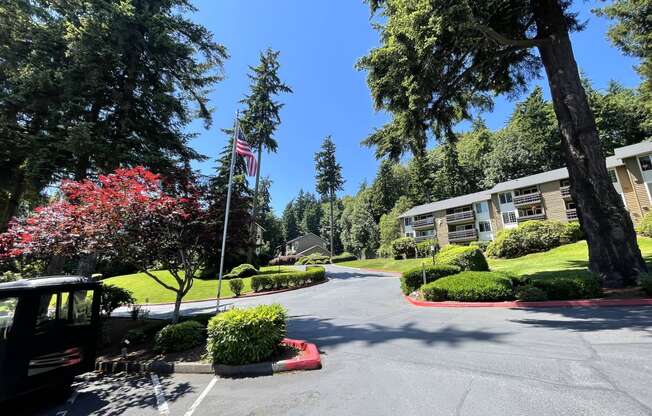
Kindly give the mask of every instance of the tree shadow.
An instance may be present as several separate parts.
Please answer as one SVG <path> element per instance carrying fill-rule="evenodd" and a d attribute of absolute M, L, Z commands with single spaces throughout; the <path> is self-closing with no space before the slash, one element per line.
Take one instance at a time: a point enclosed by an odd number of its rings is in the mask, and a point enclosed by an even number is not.
<path fill-rule="evenodd" d="M 643 307 L 620 307 L 576 308 L 524 309 L 526 312 L 539 315 L 543 313 L 560 315 L 560 318 L 543 319 L 535 318 L 513 319 L 511 322 L 543 328 L 560 329 L 579 332 L 587 332 L 609 330 L 630 329 L 643 332 L 652 337 L 652 307 L 641 306 Z"/>
<path fill-rule="evenodd" d="M 506 332 L 498 332 L 479 330 L 466 330 L 453 325 L 449 325 L 430 330 L 417 327 L 415 322 L 409 322 L 396 326 L 383 325 L 375 323 L 353 324 L 336 324 L 332 318 L 319 318 L 312 316 L 291 316 L 288 323 L 288 336 L 299 339 L 305 339 L 315 343 L 321 348 L 358 342 L 362 342 L 369 346 L 390 342 L 396 340 L 413 340 L 418 341 L 427 346 L 442 344 L 452 346 L 469 341 L 480 341 L 501 342 L 502 337 L 510 334 Z"/>

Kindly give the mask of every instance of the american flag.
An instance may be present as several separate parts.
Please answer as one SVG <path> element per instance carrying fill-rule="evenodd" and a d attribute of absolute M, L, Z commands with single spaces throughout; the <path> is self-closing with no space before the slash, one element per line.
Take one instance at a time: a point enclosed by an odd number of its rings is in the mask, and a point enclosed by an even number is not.
<path fill-rule="evenodd" d="M 258 168 L 257 164 L 257 160 L 249 144 L 246 140 L 242 132 L 238 127 L 236 135 L 236 152 L 245 158 L 247 162 L 247 174 L 250 176 L 256 176 Z"/>

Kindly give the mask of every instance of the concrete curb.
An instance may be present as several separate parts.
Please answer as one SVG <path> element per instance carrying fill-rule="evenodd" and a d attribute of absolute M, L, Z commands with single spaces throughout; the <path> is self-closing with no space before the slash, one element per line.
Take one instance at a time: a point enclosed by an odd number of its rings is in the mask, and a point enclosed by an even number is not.
<path fill-rule="evenodd" d="M 467 302 L 445 301 L 438 302 L 417 300 L 409 296 L 404 296 L 406 300 L 415 306 L 423 307 L 444 308 L 553 308 L 576 307 L 609 307 L 642 306 L 652 306 L 652 298 L 622 299 L 596 299 L 574 300 L 542 301 L 533 301 L 529 302 L 515 301 L 493 302 Z"/>
<path fill-rule="evenodd" d="M 140 361 L 96 361 L 95 370 L 107 374 L 111 374 L 123 372 L 130 373 L 139 373 L 154 372 L 160 374 L 182 373 L 189 374 L 215 374 L 225 377 L 248 377 L 266 375 L 270 375 L 281 372 L 320 369 L 321 365 L 320 355 L 316 345 L 305 341 L 286 338 L 281 343 L 299 349 L 301 352 L 299 356 L 293 359 L 244 365 L 228 365 L 197 362 L 169 362 L 160 360 L 139 362 Z"/>

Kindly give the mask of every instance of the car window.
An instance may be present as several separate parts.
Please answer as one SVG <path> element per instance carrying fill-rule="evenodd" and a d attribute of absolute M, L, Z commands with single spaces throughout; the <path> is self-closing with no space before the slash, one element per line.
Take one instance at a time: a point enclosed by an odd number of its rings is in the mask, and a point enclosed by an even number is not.
<path fill-rule="evenodd" d="M 18 298 L 14 297 L 8 298 L 0 299 L 0 341 L 7 339 L 11 330 L 18 301 Z"/>
<path fill-rule="evenodd" d="M 92 308 L 94 291 L 90 290 L 81 290 L 73 293 L 73 324 L 77 325 L 90 324 L 92 315 Z"/>
<path fill-rule="evenodd" d="M 69 298 L 68 293 L 48 293 L 42 295 L 39 303 L 39 307 L 36 324 L 36 330 L 41 331 L 46 330 L 54 325 L 58 322 L 64 322 L 68 320 Z"/>

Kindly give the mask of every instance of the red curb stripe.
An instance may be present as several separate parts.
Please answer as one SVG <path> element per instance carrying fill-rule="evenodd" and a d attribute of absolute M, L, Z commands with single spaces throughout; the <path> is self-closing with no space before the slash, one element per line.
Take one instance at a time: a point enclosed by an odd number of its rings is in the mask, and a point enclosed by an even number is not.
<path fill-rule="evenodd" d="M 321 369 L 321 361 L 319 352 L 316 345 L 302 340 L 297 340 L 286 338 L 281 342 L 284 344 L 301 350 L 300 356 L 294 359 L 282 360 L 275 363 L 275 371 L 285 371 L 304 370 Z"/>
<path fill-rule="evenodd" d="M 531 307 L 536 308 L 567 307 L 602 307 L 625 306 L 652 306 L 652 298 L 624 299 L 597 299 L 575 300 L 544 301 L 526 302 L 516 301 L 494 302 L 465 302 L 447 301 L 437 302 L 417 300 L 409 296 L 404 296 L 408 302 L 416 306 L 423 307 L 446 308 L 525 308 Z"/>

